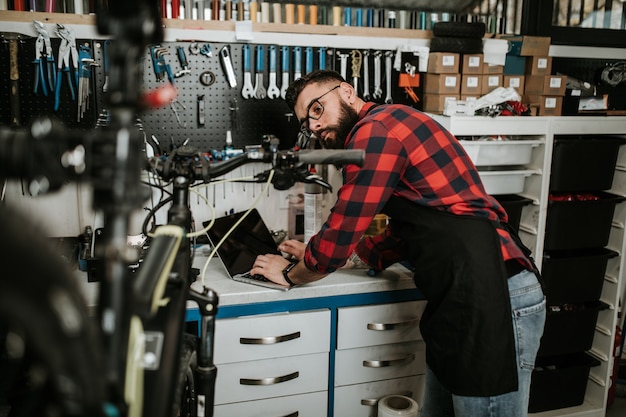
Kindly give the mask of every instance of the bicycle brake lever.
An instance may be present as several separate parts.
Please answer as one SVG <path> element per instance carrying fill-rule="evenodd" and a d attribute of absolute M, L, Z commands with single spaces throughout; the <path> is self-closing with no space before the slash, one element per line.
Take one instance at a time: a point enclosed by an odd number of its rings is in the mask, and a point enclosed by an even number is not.
<path fill-rule="evenodd" d="M 332 186 L 326 181 L 323 178 L 316 174 L 310 174 L 305 177 L 301 179 L 298 180 L 301 182 L 311 184 L 316 184 L 332 192 Z"/>

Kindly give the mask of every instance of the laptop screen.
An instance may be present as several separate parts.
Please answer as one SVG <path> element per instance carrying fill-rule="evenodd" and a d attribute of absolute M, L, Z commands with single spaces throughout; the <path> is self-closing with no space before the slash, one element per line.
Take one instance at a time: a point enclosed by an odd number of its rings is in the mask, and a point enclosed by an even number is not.
<path fill-rule="evenodd" d="M 251 269 L 255 259 L 258 255 L 267 253 L 280 254 L 271 233 L 260 216 L 257 210 L 253 209 L 221 245 L 217 252 L 231 277 L 239 274 L 246 273 Z M 214 244 L 218 244 L 245 212 L 240 212 L 216 219 L 214 224 L 208 232 L 209 239 Z M 206 228 L 209 222 L 204 222 Z"/>

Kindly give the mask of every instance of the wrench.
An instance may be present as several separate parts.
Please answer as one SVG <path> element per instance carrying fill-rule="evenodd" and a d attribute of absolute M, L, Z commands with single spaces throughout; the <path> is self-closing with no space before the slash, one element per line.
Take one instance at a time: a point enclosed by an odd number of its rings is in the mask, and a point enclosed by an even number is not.
<path fill-rule="evenodd" d="M 294 80 L 301 78 L 302 74 L 302 48 L 297 46 L 295 47 L 294 48 Z"/>
<path fill-rule="evenodd" d="M 363 76 L 364 84 L 363 99 L 366 101 L 370 101 L 371 97 L 369 89 L 369 66 L 368 62 L 370 53 L 368 49 L 363 52 Z"/>
<path fill-rule="evenodd" d="M 258 99 L 263 99 L 267 96 L 265 88 L 263 84 L 264 60 L 264 47 L 261 45 L 256 45 L 256 81 L 254 89 L 255 93 L 254 96 Z"/>
<path fill-rule="evenodd" d="M 340 61 L 340 73 L 344 80 L 347 79 L 347 59 L 349 56 L 349 54 L 345 54 L 338 51 L 337 52 L 338 57 L 339 55 Z"/>
<path fill-rule="evenodd" d="M 351 68 L 352 72 L 353 84 L 355 91 L 355 93 L 358 97 L 358 80 L 360 76 L 361 69 L 362 63 L 362 54 L 360 50 L 352 50 L 351 55 Z"/>
<path fill-rule="evenodd" d="M 280 95 L 284 100 L 286 96 L 286 91 L 288 87 L 289 83 L 289 46 L 281 46 L 281 59 L 282 81 L 281 86 Z"/>
<path fill-rule="evenodd" d="M 381 59 L 382 51 L 374 51 L 374 88 L 373 97 L 376 101 L 382 97 L 381 78 Z"/>
<path fill-rule="evenodd" d="M 327 48 L 325 47 L 320 47 L 318 51 L 319 70 L 320 69 L 326 69 L 326 58 Z"/>
<path fill-rule="evenodd" d="M 250 46 L 245 43 L 242 47 L 244 62 L 244 83 L 242 89 L 242 97 L 245 99 L 249 99 L 254 97 L 254 88 L 252 84 L 251 69 L 251 65 Z"/>
<path fill-rule="evenodd" d="M 305 74 L 307 74 L 313 71 L 313 48 L 311 47 L 306 47 L 305 50 Z"/>
<path fill-rule="evenodd" d="M 390 51 L 385 52 L 385 58 L 386 80 L 386 93 L 385 104 L 392 104 L 393 100 L 391 94 L 391 87 L 392 61 L 392 57 L 393 53 Z"/>
<path fill-rule="evenodd" d="M 280 90 L 278 88 L 276 83 L 277 79 L 276 69 L 277 65 L 277 56 L 276 58 L 277 49 L 275 45 L 269 45 L 269 85 L 267 90 L 267 94 L 268 98 L 273 99 L 278 98 L 280 94 Z"/>

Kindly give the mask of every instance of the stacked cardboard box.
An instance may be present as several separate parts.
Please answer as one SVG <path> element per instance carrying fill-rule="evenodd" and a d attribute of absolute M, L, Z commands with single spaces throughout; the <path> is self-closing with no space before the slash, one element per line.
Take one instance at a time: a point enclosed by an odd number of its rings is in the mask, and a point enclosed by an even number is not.
<path fill-rule="evenodd" d="M 566 89 L 566 76 L 552 75 L 552 59 L 549 55 L 550 37 L 520 36 L 517 37 L 504 37 L 510 42 L 510 49 L 507 54 L 504 71 L 505 77 L 505 86 L 523 85 L 522 89 L 518 91 L 522 97 L 523 103 L 530 106 L 533 114 L 544 116 L 560 116 L 562 111 L 562 104 Z"/>
<path fill-rule="evenodd" d="M 460 98 L 461 84 L 461 77 L 459 72 L 460 64 L 460 57 L 459 53 L 438 52 L 429 53 L 427 71 L 424 78 L 423 110 L 430 113 L 441 114 L 444 108 L 446 100 Z"/>

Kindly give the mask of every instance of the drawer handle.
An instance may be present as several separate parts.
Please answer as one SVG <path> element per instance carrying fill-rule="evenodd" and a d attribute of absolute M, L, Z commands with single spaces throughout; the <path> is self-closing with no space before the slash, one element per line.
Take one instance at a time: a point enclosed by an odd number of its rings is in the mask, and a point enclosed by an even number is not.
<path fill-rule="evenodd" d="M 299 415 L 299 411 L 296 411 L 296 412 L 283 416 L 285 417 L 298 417 Z"/>
<path fill-rule="evenodd" d="M 293 333 L 281 336 L 274 336 L 258 338 L 240 338 L 240 344 L 248 344 L 267 345 L 280 343 L 296 339 L 301 337 L 301 333 L 298 331 Z"/>
<path fill-rule="evenodd" d="M 369 398 L 371 399 L 361 399 L 361 405 L 366 406 L 375 406 L 379 403 L 379 399 Z M 413 392 L 411 391 L 406 391 L 402 392 L 396 394 L 409 397 L 413 397 Z"/>
<path fill-rule="evenodd" d="M 392 330 L 405 327 L 413 326 L 420 322 L 420 318 L 415 318 L 404 322 L 392 323 L 367 323 L 367 329 L 370 330 L 381 331 Z"/>
<path fill-rule="evenodd" d="M 415 354 L 411 353 L 403 358 L 391 360 L 367 360 L 363 361 L 363 367 L 378 368 L 396 366 L 404 365 L 412 362 L 415 358 Z"/>
<path fill-rule="evenodd" d="M 240 385 L 272 385 L 280 383 L 289 381 L 295 379 L 299 377 L 299 370 L 290 374 L 282 376 L 276 377 L 271 377 L 258 379 L 254 379 L 240 378 Z"/>

